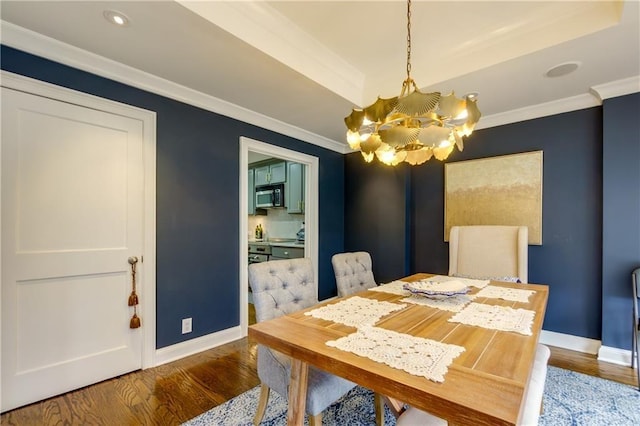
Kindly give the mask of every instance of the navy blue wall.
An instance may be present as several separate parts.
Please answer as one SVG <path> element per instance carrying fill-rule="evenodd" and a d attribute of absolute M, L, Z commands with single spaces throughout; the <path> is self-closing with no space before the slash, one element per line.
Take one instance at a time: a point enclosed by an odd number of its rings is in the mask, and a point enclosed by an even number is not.
<path fill-rule="evenodd" d="M 157 344 L 158 348 L 239 325 L 239 209 L 239 137 L 244 136 L 319 157 L 319 295 L 321 299 L 336 295 L 335 281 L 330 261 L 331 254 L 344 250 L 344 160 L 341 154 L 163 97 L 81 71 L 7 47 L 2 45 L 2 69 L 105 98 L 157 112 Z M 180 325 L 183 317 L 193 317 L 193 334 L 182 336 Z"/>
<path fill-rule="evenodd" d="M 640 93 L 604 101 L 603 106 L 477 131 L 466 140 L 464 152 L 454 152 L 447 161 L 451 162 L 538 150 L 543 150 L 543 245 L 529 247 L 529 282 L 550 285 L 550 296 L 544 324 L 544 330 L 601 340 L 605 346 L 629 349 L 631 340 L 631 298 L 630 271 L 640 265 L 640 119 Z M 428 164 L 412 168 L 408 183 L 410 190 L 407 200 L 388 198 L 397 205 L 396 211 L 386 213 L 391 217 L 402 217 L 410 208 L 409 232 L 404 241 L 409 245 L 410 273 L 421 272 L 448 273 L 448 243 L 444 243 L 444 164 L 431 159 Z M 361 219 L 358 230 L 365 233 L 373 224 L 367 224 L 368 210 L 377 200 L 377 193 L 365 187 L 347 189 L 346 224 Z M 376 180 L 380 186 L 393 185 L 397 178 L 392 168 L 377 167 Z M 353 173 L 363 173 L 357 166 L 346 167 L 346 187 L 358 179 Z M 347 241 L 365 241 L 367 237 L 350 235 L 354 229 L 349 227 Z M 348 161 L 362 161 L 359 154 L 350 154 Z"/>
<path fill-rule="evenodd" d="M 476 131 L 466 142 L 464 152 L 454 152 L 446 161 L 450 162 L 539 150 L 543 150 L 543 246 L 529 246 L 529 282 L 550 284 L 550 295 L 544 325 L 546 330 L 596 339 L 600 339 L 601 313 L 601 275 L 602 149 L 602 119 L 600 107 Z M 444 243 L 444 163 L 432 162 L 428 165 L 413 168 L 414 228 L 413 266 L 415 271 L 433 271 L 444 274 L 448 271 L 448 243 Z"/>
<path fill-rule="evenodd" d="M 408 274 L 410 269 L 408 259 L 410 235 L 408 231 L 410 223 L 409 219 L 410 205 L 407 194 L 410 187 L 410 169 L 403 164 L 393 169 L 376 161 L 370 164 L 364 162 L 361 153 L 352 153 L 345 156 L 345 227 L 347 231 L 345 237 L 345 250 L 350 251 L 368 251 L 372 256 L 374 276 L 377 282 L 388 282 Z"/>
<path fill-rule="evenodd" d="M 194 332 L 189 339 L 239 325 L 238 286 L 238 198 L 239 136 L 245 136 L 319 157 L 320 200 L 319 287 L 321 300 L 336 294 L 330 258 L 335 253 L 347 250 L 369 250 L 373 255 L 377 281 L 387 281 L 416 271 L 448 272 L 448 246 L 443 237 L 444 164 L 432 160 L 423 166 L 394 168 L 378 165 L 365 167 L 358 152 L 346 156 L 244 123 L 2 46 L 2 69 L 157 112 L 157 344 L 158 348 L 186 340 L 180 333 L 180 318 L 194 317 Z M 529 281 L 550 284 L 551 291 L 544 329 L 601 340 L 607 346 L 629 349 L 630 270 L 640 265 L 640 94 L 606 100 L 601 108 L 594 108 L 477 131 L 468 139 L 463 153 L 454 152 L 448 162 L 537 150 L 544 150 L 543 246 L 529 246 Z"/>
<path fill-rule="evenodd" d="M 603 104 L 604 125 L 603 134 L 603 168 L 604 172 L 603 191 L 603 237 L 602 272 L 603 310 L 602 341 L 605 346 L 631 349 L 631 281 L 630 272 L 640 266 L 640 127 L 638 123 L 640 116 L 640 94 L 631 95 L 605 100 Z"/>

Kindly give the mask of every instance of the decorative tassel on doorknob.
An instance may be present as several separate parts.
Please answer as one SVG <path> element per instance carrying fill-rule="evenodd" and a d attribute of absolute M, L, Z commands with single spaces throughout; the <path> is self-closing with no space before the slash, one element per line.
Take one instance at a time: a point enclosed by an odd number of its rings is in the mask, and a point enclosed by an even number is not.
<path fill-rule="evenodd" d="M 134 256 L 129 257 L 128 261 L 131 266 L 132 280 L 132 291 L 129 297 L 128 302 L 128 306 L 135 306 L 139 304 L 138 297 L 136 293 L 136 266 L 138 259 Z"/>
<path fill-rule="evenodd" d="M 137 314 L 137 305 L 139 304 L 139 300 L 136 291 L 136 265 L 138 261 L 138 258 L 134 256 L 128 258 L 128 262 L 131 266 L 132 280 L 132 291 L 129 297 L 128 302 L 128 306 L 134 306 L 134 313 L 130 321 L 130 328 L 134 329 L 141 327 L 141 321 Z"/>
<path fill-rule="evenodd" d="M 141 321 L 136 312 L 136 308 L 134 305 L 134 313 L 130 321 L 130 328 L 132 329 L 139 328 L 141 325 Z"/>

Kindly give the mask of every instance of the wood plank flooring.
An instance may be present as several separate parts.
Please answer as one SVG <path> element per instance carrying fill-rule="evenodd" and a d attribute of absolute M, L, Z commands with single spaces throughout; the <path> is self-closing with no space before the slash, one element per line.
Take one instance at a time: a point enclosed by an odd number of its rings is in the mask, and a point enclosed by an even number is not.
<path fill-rule="evenodd" d="M 0 424 L 7 425 L 178 425 L 222 403 L 259 384 L 256 369 L 256 344 L 245 338 L 156 368 L 135 372 L 2 414 L 0 418 Z M 632 368 L 597 361 L 595 356 L 552 347 L 550 365 L 572 370 L 636 386 L 635 372 Z"/>

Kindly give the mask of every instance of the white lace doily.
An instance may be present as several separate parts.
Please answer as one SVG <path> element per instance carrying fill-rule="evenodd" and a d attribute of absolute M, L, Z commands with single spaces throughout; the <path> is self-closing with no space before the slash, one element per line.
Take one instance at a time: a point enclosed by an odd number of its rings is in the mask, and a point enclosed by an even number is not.
<path fill-rule="evenodd" d="M 386 284 L 382 284 L 376 287 L 370 288 L 367 290 L 372 291 L 381 292 L 399 295 L 406 296 L 412 294 L 407 290 L 403 290 L 403 286 L 407 282 L 397 280 Z"/>
<path fill-rule="evenodd" d="M 493 286 L 490 285 L 479 291 L 476 295 L 476 297 L 496 298 L 510 301 L 527 303 L 531 295 L 536 292 L 532 290 L 516 289 Z"/>
<path fill-rule="evenodd" d="M 437 275 L 424 280 L 431 281 L 459 281 L 463 283 L 468 286 L 476 287 L 481 289 L 487 286 L 490 282 L 490 280 L 473 279 L 469 278 L 458 277 L 450 276 Z"/>
<path fill-rule="evenodd" d="M 525 335 L 532 335 L 531 329 L 535 313 L 534 311 L 522 309 L 477 303 L 471 303 L 460 312 L 455 314 L 449 321 L 491 329 L 516 332 Z"/>
<path fill-rule="evenodd" d="M 436 382 L 443 382 L 449 366 L 455 358 L 466 349 L 456 345 L 447 344 L 428 339 L 422 338 L 374 327 L 362 327 L 357 332 L 336 340 L 325 342 L 329 346 L 353 353 L 407 372 L 414 375 L 423 377 Z"/>
<path fill-rule="evenodd" d="M 451 297 L 439 299 L 433 299 L 417 295 L 413 295 L 403 299 L 401 299 L 401 302 L 416 304 L 453 312 L 459 312 L 476 296 L 470 295 L 456 295 Z"/>
<path fill-rule="evenodd" d="M 397 304 L 354 296 L 337 303 L 328 305 L 306 312 L 305 315 L 314 317 L 355 327 L 368 326 L 372 326 L 380 320 L 384 316 L 395 311 L 401 310 L 407 306 L 406 304 Z"/>

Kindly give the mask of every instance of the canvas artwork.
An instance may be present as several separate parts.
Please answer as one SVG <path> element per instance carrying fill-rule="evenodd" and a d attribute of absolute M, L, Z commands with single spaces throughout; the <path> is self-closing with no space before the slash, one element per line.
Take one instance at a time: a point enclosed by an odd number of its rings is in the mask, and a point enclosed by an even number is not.
<path fill-rule="evenodd" d="M 525 153 L 449 163 L 445 163 L 445 227 L 444 231 L 445 241 L 449 239 L 449 231 L 452 226 L 477 225 L 524 225 L 528 227 L 529 245 L 542 245 L 542 185 L 543 151 L 534 151 Z"/>

